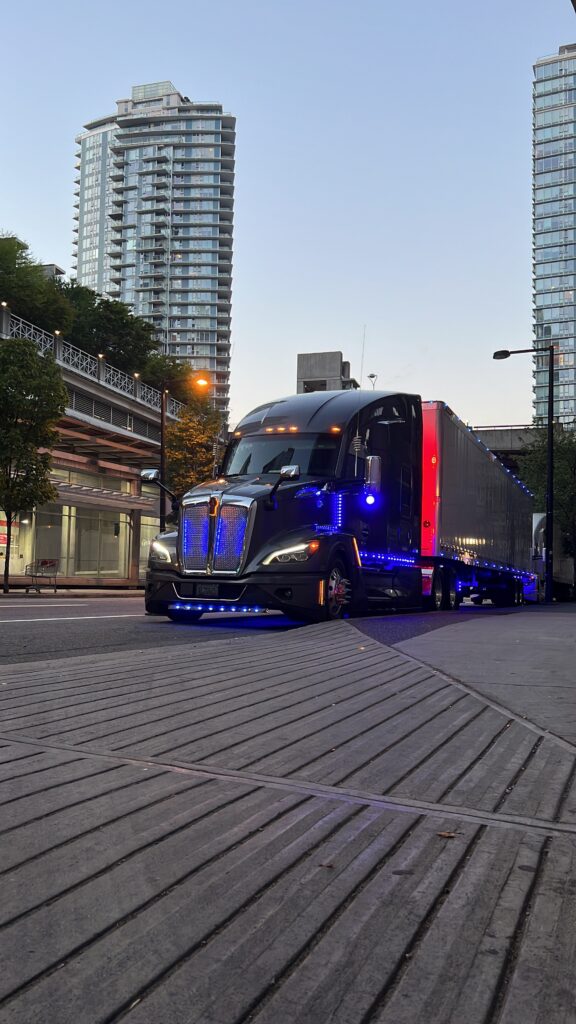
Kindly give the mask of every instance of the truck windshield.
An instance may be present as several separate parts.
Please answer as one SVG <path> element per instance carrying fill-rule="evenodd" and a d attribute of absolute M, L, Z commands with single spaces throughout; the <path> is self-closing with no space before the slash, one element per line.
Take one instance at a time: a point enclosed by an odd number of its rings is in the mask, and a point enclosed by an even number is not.
<path fill-rule="evenodd" d="M 334 475 L 340 442 L 340 437 L 336 436 L 315 434 L 276 434 L 272 435 L 249 435 L 232 441 L 227 450 L 223 467 L 224 476 L 278 474 L 285 465 L 298 465 L 302 475 L 329 477 Z"/>

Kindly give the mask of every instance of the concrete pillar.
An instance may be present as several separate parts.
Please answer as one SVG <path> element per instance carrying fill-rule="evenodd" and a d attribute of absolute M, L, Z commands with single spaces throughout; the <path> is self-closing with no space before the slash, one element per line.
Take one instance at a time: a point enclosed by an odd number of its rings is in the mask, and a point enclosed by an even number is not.
<path fill-rule="evenodd" d="M 9 307 L 0 305 L 0 339 L 7 340 L 10 338 L 10 311 Z"/>
<path fill-rule="evenodd" d="M 142 515 L 141 510 L 132 510 L 130 514 L 130 531 L 131 541 L 128 570 L 128 581 L 130 586 L 137 586 L 139 582 L 139 564 L 141 537 L 141 521 Z"/>

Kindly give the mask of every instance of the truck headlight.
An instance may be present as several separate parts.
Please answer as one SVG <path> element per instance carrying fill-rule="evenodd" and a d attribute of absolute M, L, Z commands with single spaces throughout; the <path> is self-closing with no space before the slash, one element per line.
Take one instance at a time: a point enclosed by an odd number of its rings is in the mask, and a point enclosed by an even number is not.
<path fill-rule="evenodd" d="M 172 558 L 170 550 L 164 544 L 157 540 L 151 542 L 149 555 L 150 559 L 159 562 L 171 562 Z"/>
<path fill-rule="evenodd" d="M 264 565 L 268 565 L 274 562 L 284 563 L 289 562 L 299 562 L 307 560 L 310 556 L 316 553 L 319 547 L 319 540 L 313 540 L 311 541 L 277 550 L 266 556 L 262 563 Z"/>

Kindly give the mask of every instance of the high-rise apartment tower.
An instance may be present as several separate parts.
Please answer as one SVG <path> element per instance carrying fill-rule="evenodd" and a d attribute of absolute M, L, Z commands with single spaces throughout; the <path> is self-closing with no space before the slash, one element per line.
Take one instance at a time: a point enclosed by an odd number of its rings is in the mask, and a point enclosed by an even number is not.
<path fill-rule="evenodd" d="M 576 420 L 576 85 L 576 45 L 561 46 L 558 54 L 540 59 L 535 64 L 533 111 L 534 139 L 533 206 L 533 266 L 535 347 L 555 345 L 554 412 L 560 422 L 574 424 Z M 548 354 L 534 357 L 534 411 L 537 422 L 545 422 L 547 415 L 548 380 Z"/>
<path fill-rule="evenodd" d="M 117 113 L 89 122 L 77 139 L 76 218 L 77 281 L 102 294 L 128 303 L 136 314 L 152 322 L 161 350 L 188 362 L 193 369 L 211 370 L 215 405 L 227 414 L 229 385 L 235 139 L 235 117 L 224 113 L 219 103 L 193 102 L 179 93 L 171 82 L 161 82 L 133 87 L 130 99 L 117 101 Z"/>

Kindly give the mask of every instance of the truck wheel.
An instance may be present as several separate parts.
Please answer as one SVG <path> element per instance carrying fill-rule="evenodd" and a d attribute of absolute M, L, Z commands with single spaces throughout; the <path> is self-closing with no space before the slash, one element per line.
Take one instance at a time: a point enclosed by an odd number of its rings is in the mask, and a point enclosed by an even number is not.
<path fill-rule="evenodd" d="M 164 603 L 156 601 L 145 602 L 145 610 L 147 614 L 152 615 L 166 615 L 166 607 Z"/>
<path fill-rule="evenodd" d="M 325 580 L 325 600 L 322 618 L 329 620 L 341 619 L 347 606 L 352 603 L 352 587 L 351 582 L 346 573 L 346 569 L 341 559 L 336 559 L 330 565 Z"/>
<path fill-rule="evenodd" d="M 204 612 L 194 611 L 192 610 L 188 611 L 180 609 L 167 610 L 165 613 L 170 620 L 176 623 L 187 624 L 197 622 L 202 616 Z"/>

